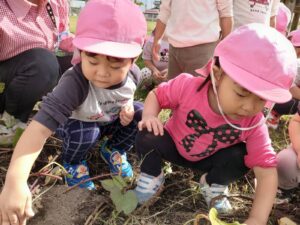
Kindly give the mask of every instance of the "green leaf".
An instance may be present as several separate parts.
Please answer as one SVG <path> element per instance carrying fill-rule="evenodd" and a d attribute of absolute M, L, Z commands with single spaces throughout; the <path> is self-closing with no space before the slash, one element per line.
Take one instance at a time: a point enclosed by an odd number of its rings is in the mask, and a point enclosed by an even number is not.
<path fill-rule="evenodd" d="M 223 221 L 218 218 L 218 213 L 216 209 L 215 208 L 211 208 L 209 212 L 209 218 L 212 225 L 241 225 L 240 223 L 236 221 L 232 223 L 227 223 Z M 245 225 L 244 223 L 243 225 Z"/>
<path fill-rule="evenodd" d="M 127 185 L 123 178 L 121 176 L 117 175 L 118 176 L 114 176 L 112 177 L 113 181 L 116 186 L 117 187 L 121 190 L 123 190 Z"/>
<path fill-rule="evenodd" d="M 123 207 L 122 208 L 125 214 L 127 215 L 134 211 L 136 208 L 138 204 L 138 200 L 136 195 L 133 190 L 128 190 L 130 191 L 127 191 L 124 195 Z"/>
<path fill-rule="evenodd" d="M 116 207 L 116 210 L 119 212 L 123 211 L 126 215 L 130 214 L 131 212 L 135 210 L 138 204 L 138 200 L 135 194 L 132 190 L 127 191 L 125 194 L 122 194 L 121 191 L 117 191 L 116 189 L 111 192 L 110 196 L 113 202 Z"/>
<path fill-rule="evenodd" d="M 101 183 L 102 186 L 105 190 L 110 191 L 114 188 L 115 188 L 115 184 L 113 180 L 111 179 L 104 179 L 106 180 L 102 180 Z"/>

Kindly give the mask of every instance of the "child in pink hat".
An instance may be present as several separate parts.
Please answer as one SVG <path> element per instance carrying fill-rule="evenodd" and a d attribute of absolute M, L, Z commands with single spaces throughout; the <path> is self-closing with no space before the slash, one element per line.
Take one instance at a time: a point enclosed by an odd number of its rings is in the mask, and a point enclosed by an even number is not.
<path fill-rule="evenodd" d="M 143 105 L 133 101 L 134 94 L 138 78 L 137 74 L 131 69 L 136 58 L 140 55 L 146 34 L 146 21 L 138 6 L 129 0 L 89 0 L 79 15 L 75 37 L 73 43 L 80 53 L 80 62 L 67 71 L 63 76 L 53 91 L 43 100 L 42 107 L 22 135 L 14 151 L 4 187 L 0 196 L 0 224 L 25 224 L 27 218 L 33 216 L 31 205 L 31 194 L 27 184 L 27 179 L 33 164 L 42 149 L 47 138 L 54 132 L 63 139 L 63 152 L 62 156 L 63 164 L 68 173 L 66 180 L 68 185 L 72 186 L 79 183 L 81 188 L 95 189 L 93 181 L 81 182 L 90 178 L 86 160 L 87 153 L 96 145 L 99 139 L 108 136 L 100 149 L 100 154 L 110 168 L 111 174 L 118 174 L 124 177 L 131 177 L 133 173 L 131 166 L 127 160 L 126 153 L 133 145 L 137 131 L 137 124 L 141 117 Z"/>
<path fill-rule="evenodd" d="M 280 5 L 279 6 L 278 11 L 276 17 L 276 26 L 275 28 L 281 33 L 286 36 L 288 31 L 288 26 L 290 22 L 291 18 L 291 12 L 289 8 L 283 3 L 282 2 L 278 4 Z"/>
<path fill-rule="evenodd" d="M 300 58 L 299 60 L 300 54 L 300 29 L 293 31 L 288 35 L 288 39 L 290 40 L 293 45 L 297 55 L 297 74 L 292 86 L 290 90 L 291 93 L 293 98 L 289 101 L 285 103 L 281 104 L 275 104 L 275 105 L 268 118 L 266 122 L 267 122 L 268 127 L 273 129 L 277 129 L 279 125 L 281 115 L 296 114 L 297 110 L 298 103 L 300 99 Z"/>
<path fill-rule="evenodd" d="M 279 103 L 285 102 L 291 99 L 290 87 L 296 74 L 296 55 L 292 45 L 286 38 L 274 29 L 266 25 L 256 23 L 239 27 L 218 44 L 215 50 L 214 58 L 203 68 L 196 71 L 207 78 L 204 82 L 202 77 L 195 77 L 184 73 L 165 83 L 160 84 L 157 88 L 150 92 L 145 101 L 145 106 L 142 118 L 138 125 L 139 129 L 136 139 L 136 149 L 141 159 L 141 170 L 135 190 L 138 199 L 141 204 L 153 199 L 163 189 L 164 177 L 161 164 L 163 159 L 181 166 L 195 169 L 204 172 L 199 182 L 202 193 L 209 207 L 214 207 L 221 212 L 227 212 L 232 210 L 230 203 L 227 198 L 218 196 L 228 194 L 228 184 L 245 175 L 252 168 L 254 172 L 258 183 L 252 209 L 245 223 L 249 225 L 261 225 L 266 224 L 276 195 L 277 187 L 276 154 L 272 147 L 264 117 L 262 111 L 267 101 Z M 172 109 L 172 115 L 164 126 L 157 116 L 161 109 Z"/>
<path fill-rule="evenodd" d="M 159 56 L 159 60 L 155 60 L 153 56 L 153 51 L 152 51 L 154 39 L 155 32 L 155 28 L 152 32 L 152 34 L 145 43 L 143 50 L 142 56 L 143 62 L 144 60 L 145 67 L 141 69 L 141 89 L 151 90 L 155 84 L 158 84 L 167 79 L 168 66 L 169 52 L 169 44 L 166 35 L 164 35 L 160 43 Z"/>
<path fill-rule="evenodd" d="M 298 104 L 298 112 L 294 115 L 289 123 L 288 132 L 289 130 L 289 135 L 291 143 L 288 147 L 284 149 L 279 152 L 277 158 L 278 162 L 278 166 L 277 166 L 279 182 L 278 183 L 279 187 L 284 190 L 289 190 L 298 187 L 300 182 L 300 135 L 299 137 L 300 131 L 300 104 Z"/>
<path fill-rule="evenodd" d="M 300 102 L 299 104 L 300 96 L 300 59 L 298 57 L 297 63 L 297 68 L 298 72 L 292 88 L 290 90 L 293 96 L 293 102 L 290 101 L 290 106 L 292 103 L 294 107 L 292 109 L 296 108 L 296 111 L 289 124 L 288 130 L 291 143 L 288 147 L 282 150 L 278 154 L 278 166 L 277 166 L 279 181 L 279 187 L 284 190 L 289 190 L 298 187 L 300 180 L 300 144 L 299 140 L 300 128 Z M 300 29 L 290 32 L 289 37 L 296 51 L 297 57 L 300 56 Z M 293 109 L 289 111 L 294 111 Z"/>
<path fill-rule="evenodd" d="M 288 37 L 292 43 L 295 48 L 296 52 L 298 57 L 300 57 L 300 29 L 296 29 L 298 30 L 295 30 L 289 33 Z"/>

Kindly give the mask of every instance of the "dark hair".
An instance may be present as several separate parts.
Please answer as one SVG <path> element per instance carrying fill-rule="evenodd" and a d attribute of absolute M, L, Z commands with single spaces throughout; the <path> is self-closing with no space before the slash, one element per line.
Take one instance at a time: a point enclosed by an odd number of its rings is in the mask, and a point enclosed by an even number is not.
<path fill-rule="evenodd" d="M 203 83 L 201 83 L 201 85 L 197 88 L 197 92 L 199 92 L 211 79 L 210 73 L 205 79 Z M 220 68 L 220 66 L 219 57 L 215 57 L 214 60 L 215 60 L 215 64 L 214 65 Z"/>

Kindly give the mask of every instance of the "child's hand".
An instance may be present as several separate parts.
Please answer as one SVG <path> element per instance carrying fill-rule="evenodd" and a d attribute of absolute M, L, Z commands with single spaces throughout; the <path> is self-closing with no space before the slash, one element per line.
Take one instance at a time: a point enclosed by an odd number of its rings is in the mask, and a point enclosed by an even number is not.
<path fill-rule="evenodd" d="M 158 78 L 162 81 L 165 81 L 167 78 L 168 69 L 164 69 L 166 70 L 162 70 L 160 73 L 160 78 Z"/>
<path fill-rule="evenodd" d="M 254 218 L 249 217 L 243 224 L 248 225 L 260 225 L 260 223 L 258 223 L 258 221 Z"/>
<path fill-rule="evenodd" d="M 17 184 L 12 187 L 8 187 L 4 186 L 3 190 L 0 196 L 0 225 L 8 225 L 12 224 L 17 225 L 25 225 L 27 219 L 34 216 L 34 213 L 32 209 L 32 198 L 31 193 L 27 185 L 28 184 L 22 185 Z"/>
<path fill-rule="evenodd" d="M 145 128 L 149 131 L 147 132 L 153 132 L 155 136 L 159 135 L 163 136 L 164 132 L 163 125 L 161 121 L 157 117 L 153 116 L 143 116 L 142 120 L 138 123 L 138 128 L 141 132 L 143 128 Z"/>
<path fill-rule="evenodd" d="M 122 108 L 119 114 L 120 120 L 121 125 L 123 126 L 127 126 L 133 119 L 134 115 L 134 109 L 133 105 L 129 106 L 126 106 L 122 107 Z"/>
<path fill-rule="evenodd" d="M 72 42 L 74 38 L 74 35 L 71 33 L 69 33 L 68 36 L 63 38 L 59 44 L 59 48 L 64 51 L 67 52 L 72 52 L 74 51 L 74 47 Z"/>
<path fill-rule="evenodd" d="M 160 70 L 156 69 L 152 71 L 154 78 L 155 79 L 159 81 L 163 81 L 166 80 L 167 76 L 167 69 L 166 69 L 162 71 L 158 71 Z"/>
<path fill-rule="evenodd" d="M 152 73 L 155 79 L 160 79 L 161 75 L 160 71 L 158 69 L 154 68 L 153 67 Z"/>

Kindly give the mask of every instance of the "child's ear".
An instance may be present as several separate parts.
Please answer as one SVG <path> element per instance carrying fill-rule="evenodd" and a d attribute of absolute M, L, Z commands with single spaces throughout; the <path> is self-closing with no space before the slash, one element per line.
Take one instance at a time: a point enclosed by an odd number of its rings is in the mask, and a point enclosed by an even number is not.
<path fill-rule="evenodd" d="M 136 62 L 138 59 L 138 57 L 134 58 L 132 58 L 132 64 Z"/>
<path fill-rule="evenodd" d="M 213 69 L 214 76 L 217 82 L 218 81 L 219 81 L 221 77 L 222 73 L 222 69 L 219 67 L 215 65 L 214 65 L 212 69 Z"/>

